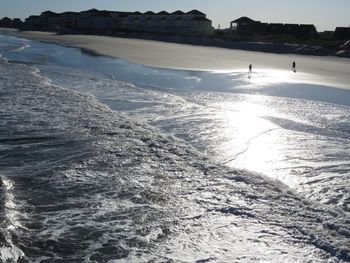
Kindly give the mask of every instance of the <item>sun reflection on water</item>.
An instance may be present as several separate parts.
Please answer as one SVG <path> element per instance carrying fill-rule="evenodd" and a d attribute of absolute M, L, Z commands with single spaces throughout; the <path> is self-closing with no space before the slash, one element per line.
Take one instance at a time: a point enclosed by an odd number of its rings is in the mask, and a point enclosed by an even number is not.
<path fill-rule="evenodd" d="M 286 70 L 274 69 L 271 68 L 267 69 L 253 69 L 252 74 L 249 74 L 247 70 L 243 69 L 235 70 L 219 70 L 212 72 L 218 74 L 226 74 L 232 76 L 234 83 L 239 79 L 247 85 L 252 85 L 255 87 L 262 87 L 267 86 L 272 84 L 283 83 L 301 83 L 320 84 L 324 84 L 324 80 L 320 79 L 320 77 L 315 75 L 303 72 L 294 72 L 291 70 Z"/>
<path fill-rule="evenodd" d="M 284 163 L 286 150 L 285 147 L 287 144 L 286 139 L 283 135 L 283 130 L 278 126 L 263 117 L 277 114 L 274 109 L 266 107 L 262 103 L 258 103 L 253 101 L 243 101 L 236 103 L 225 103 L 220 106 L 228 109 L 221 118 L 222 122 L 220 127 L 221 131 L 222 142 L 220 146 L 217 146 L 217 152 L 223 156 L 225 160 L 225 164 L 234 168 L 247 169 L 268 175 L 273 178 L 277 178 L 291 186 L 297 185 L 293 178 L 289 178 L 286 169 L 287 165 Z M 282 176 L 279 169 L 285 170 Z"/>
<path fill-rule="evenodd" d="M 275 83 L 293 83 L 298 82 L 302 76 L 301 75 L 305 76 L 302 74 L 297 75 L 293 72 L 288 71 L 284 70 L 275 70 L 269 69 L 271 70 L 265 71 L 261 70 L 255 71 L 249 79 L 249 82 L 256 85 L 267 85 Z"/>

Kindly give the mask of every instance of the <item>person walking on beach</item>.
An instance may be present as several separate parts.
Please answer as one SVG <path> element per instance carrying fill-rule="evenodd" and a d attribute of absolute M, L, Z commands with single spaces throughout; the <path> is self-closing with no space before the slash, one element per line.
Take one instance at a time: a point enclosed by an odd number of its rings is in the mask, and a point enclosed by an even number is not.
<path fill-rule="evenodd" d="M 293 61 L 292 66 L 292 71 L 296 73 L 296 63 L 297 62 Z"/>
<path fill-rule="evenodd" d="M 248 77 L 251 77 L 252 71 L 252 64 L 249 65 Z"/>

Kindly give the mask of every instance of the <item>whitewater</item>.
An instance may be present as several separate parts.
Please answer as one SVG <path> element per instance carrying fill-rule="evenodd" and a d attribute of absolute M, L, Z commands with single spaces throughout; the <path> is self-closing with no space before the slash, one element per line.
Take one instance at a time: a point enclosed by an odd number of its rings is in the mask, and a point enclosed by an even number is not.
<path fill-rule="evenodd" d="M 350 91 L 322 82 L 317 76 L 274 69 L 254 69 L 252 77 L 248 79 L 246 69 L 227 71 L 197 71 L 164 69 L 134 64 L 124 60 L 95 56 L 83 50 L 29 40 L 3 34 L 0 38 L 0 217 L 0 262 L 331 262 L 350 262 Z"/>

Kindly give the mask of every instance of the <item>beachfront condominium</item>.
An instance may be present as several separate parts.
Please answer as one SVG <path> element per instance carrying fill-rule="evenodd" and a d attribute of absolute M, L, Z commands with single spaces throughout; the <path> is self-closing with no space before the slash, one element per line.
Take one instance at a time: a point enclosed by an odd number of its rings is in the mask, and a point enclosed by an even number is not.
<path fill-rule="evenodd" d="M 66 12 L 58 14 L 50 11 L 45 11 L 39 16 L 31 16 L 25 20 L 28 27 L 34 27 L 40 29 L 54 29 L 58 30 L 62 29 L 86 31 L 121 31 L 144 32 L 167 33 L 196 33 L 205 34 L 213 32 L 212 21 L 207 18 L 205 14 L 197 10 L 193 10 L 185 13 L 179 10 L 171 13 L 164 11 L 156 13 L 149 11 L 144 13 L 138 12 L 126 12 L 91 9 L 80 12 Z"/>

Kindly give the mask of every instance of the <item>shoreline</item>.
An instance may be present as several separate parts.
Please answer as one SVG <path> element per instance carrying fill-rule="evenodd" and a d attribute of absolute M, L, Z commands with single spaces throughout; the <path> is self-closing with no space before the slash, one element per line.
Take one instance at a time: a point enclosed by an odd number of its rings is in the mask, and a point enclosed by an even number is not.
<path fill-rule="evenodd" d="M 350 89 L 350 69 L 349 65 L 350 59 L 330 56 L 316 56 L 296 54 L 281 54 L 216 47 L 174 43 L 160 41 L 130 38 L 124 38 L 90 35 L 60 35 L 51 32 L 31 31 L 21 31 L 11 30 L 11 35 L 24 38 L 75 48 L 79 48 L 92 55 L 101 56 L 105 56 L 124 60 L 134 63 L 153 67 L 186 70 L 211 71 L 235 71 L 239 70 L 244 71 L 248 70 L 248 65 L 253 63 L 253 70 L 281 70 L 290 71 L 292 66 L 292 62 L 296 60 L 297 66 L 297 71 L 308 74 L 316 75 L 320 77 L 321 83 L 329 83 L 341 88 Z"/>

